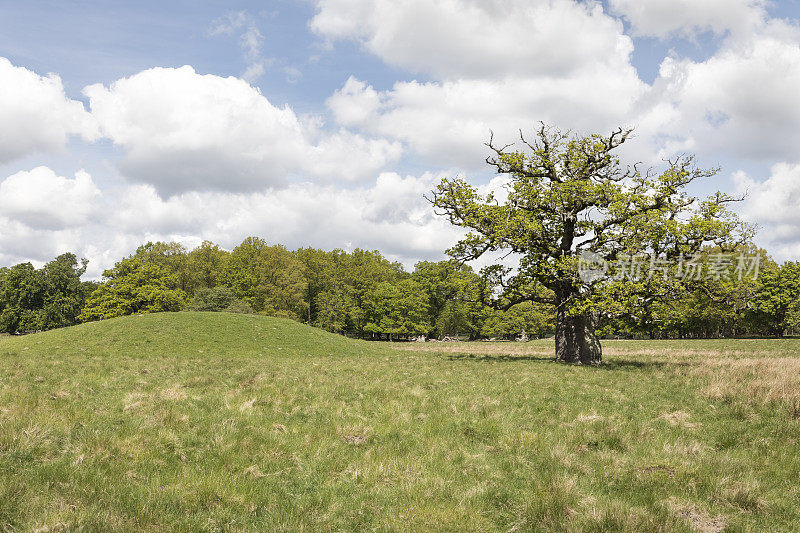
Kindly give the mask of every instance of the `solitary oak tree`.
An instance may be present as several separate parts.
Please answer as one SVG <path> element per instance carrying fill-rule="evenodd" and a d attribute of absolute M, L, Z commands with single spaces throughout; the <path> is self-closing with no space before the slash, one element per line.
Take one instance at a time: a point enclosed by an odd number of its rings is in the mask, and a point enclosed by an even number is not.
<path fill-rule="evenodd" d="M 626 256 L 645 253 L 664 259 L 695 254 L 706 244 L 721 246 L 741 240 L 744 228 L 725 204 L 736 199 L 719 192 L 702 201 L 686 193 L 686 186 L 697 179 L 713 176 L 718 170 L 697 169 L 691 156 L 667 161 L 664 172 L 640 171 L 639 165 L 624 166 L 614 151 L 629 139 L 632 130 L 619 128 L 608 136 L 599 135 L 579 136 L 541 125 L 531 143 L 520 132 L 521 150 L 495 144 L 493 138 L 486 144 L 493 153 L 486 162 L 508 178 L 507 197 L 500 202 L 495 194 L 482 195 L 463 179 L 443 179 L 429 199 L 439 214 L 447 216 L 452 224 L 471 230 L 447 253 L 461 261 L 473 260 L 492 252 L 506 252 L 504 261 L 481 270 L 485 284 L 484 299 L 490 304 L 504 309 L 528 300 L 554 304 L 556 316 L 555 351 L 557 361 L 598 364 L 603 356 L 595 331 L 603 305 L 602 293 L 609 284 L 608 278 L 580 276 L 579 267 L 583 256 L 607 265 Z M 510 257 L 516 259 L 516 266 L 509 266 Z"/>

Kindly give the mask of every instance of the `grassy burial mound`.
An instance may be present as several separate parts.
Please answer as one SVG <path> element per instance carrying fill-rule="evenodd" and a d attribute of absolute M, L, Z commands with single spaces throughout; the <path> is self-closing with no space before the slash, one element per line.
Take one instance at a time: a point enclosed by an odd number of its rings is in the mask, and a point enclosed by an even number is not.
<path fill-rule="evenodd" d="M 321 530 L 662 530 L 666 531 L 791 530 L 799 527 L 800 419 L 795 408 L 800 372 L 797 341 L 608 342 L 603 367 L 576 367 L 551 362 L 551 343 L 403 344 L 401 351 L 388 344 L 354 341 L 282 319 L 221 313 L 169 313 L 113 319 L 29 336 L 0 338 L 0 530 Z"/>

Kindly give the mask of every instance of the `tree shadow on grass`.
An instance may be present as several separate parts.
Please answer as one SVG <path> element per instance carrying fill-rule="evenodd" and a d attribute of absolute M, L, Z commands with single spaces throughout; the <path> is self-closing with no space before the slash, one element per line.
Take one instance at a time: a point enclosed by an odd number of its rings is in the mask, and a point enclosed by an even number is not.
<path fill-rule="evenodd" d="M 601 365 L 591 365 L 583 366 L 578 364 L 562 363 L 557 362 L 553 356 L 533 355 L 484 354 L 465 353 L 461 354 L 451 354 L 446 357 L 449 361 L 496 362 L 524 362 L 529 361 L 543 363 L 561 364 L 565 366 L 569 366 L 600 370 L 627 371 L 663 368 L 668 365 L 673 366 L 688 366 L 688 362 L 649 361 L 614 358 L 606 360 Z"/>
<path fill-rule="evenodd" d="M 683 366 L 688 363 L 682 362 L 654 361 L 648 361 L 613 358 L 603 362 L 604 363 L 596 367 L 601 370 L 626 370 L 649 369 L 656 369 L 666 367 L 667 365 L 674 366 Z"/>
<path fill-rule="evenodd" d="M 462 353 L 464 354 L 448 354 L 447 359 L 453 361 L 495 362 L 521 362 L 525 361 L 548 362 L 555 362 L 554 358 L 546 356 L 524 355 L 486 354 Z"/>

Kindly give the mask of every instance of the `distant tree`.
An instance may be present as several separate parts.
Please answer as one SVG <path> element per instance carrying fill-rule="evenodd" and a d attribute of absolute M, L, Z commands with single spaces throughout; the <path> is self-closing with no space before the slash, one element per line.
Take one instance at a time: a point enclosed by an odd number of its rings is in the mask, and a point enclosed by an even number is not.
<path fill-rule="evenodd" d="M 348 290 L 350 286 L 344 286 L 337 289 L 332 289 L 320 292 L 316 296 L 314 301 L 316 310 L 313 324 L 318 327 L 337 333 L 343 333 L 347 328 L 348 322 L 348 318 L 352 313 L 354 302 L 352 296 Z"/>
<path fill-rule="evenodd" d="M 188 253 L 186 264 L 187 276 L 189 280 L 188 286 L 186 290 L 190 294 L 194 294 L 195 290 L 200 289 L 211 289 L 220 285 L 222 276 L 230 253 L 224 250 L 209 241 L 204 241 L 201 245 Z"/>
<path fill-rule="evenodd" d="M 343 252 L 339 250 L 328 252 L 310 247 L 298 249 L 295 253 L 297 257 L 303 264 L 307 285 L 305 298 L 308 304 L 306 317 L 302 317 L 308 324 L 316 324 L 332 331 L 340 331 L 342 326 L 338 330 L 329 328 L 324 320 L 320 321 L 319 316 L 322 305 L 329 306 L 335 302 L 322 295 L 333 292 L 343 284 L 343 278 L 340 266 Z M 321 298 L 325 300 L 324 304 L 320 300 Z"/>
<path fill-rule="evenodd" d="M 481 279 L 469 266 L 452 261 L 443 261 L 435 262 L 423 261 L 416 264 L 411 278 L 417 282 L 428 297 L 429 317 L 428 335 L 437 336 L 466 334 L 469 338 L 475 338 L 480 330 L 480 319 L 483 306 L 480 296 Z"/>
<path fill-rule="evenodd" d="M 560 132 L 542 125 L 535 141 L 529 142 L 521 135 L 523 151 L 512 150 L 510 145 L 497 147 L 491 139 L 488 144 L 494 155 L 486 160 L 501 174 L 508 176 L 507 197 L 501 202 L 492 194 L 483 197 L 474 187 L 462 179 L 444 179 L 434 192 L 431 201 L 439 213 L 448 217 L 451 223 L 472 231 L 448 252 L 459 261 L 475 260 L 488 252 L 505 252 L 519 258 L 515 268 L 499 263 L 482 270 L 488 285 L 501 294 L 486 292 L 491 304 L 507 307 L 526 301 L 541 301 L 554 304 L 556 315 L 555 348 L 556 360 L 568 362 L 600 363 L 601 348 L 595 332 L 603 306 L 594 298 L 602 289 L 602 280 L 584 281 L 578 274 L 580 254 L 587 254 L 607 262 L 616 260 L 622 255 L 646 252 L 669 257 L 695 253 L 708 243 L 719 245 L 741 240 L 741 226 L 725 204 L 734 199 L 719 192 L 702 202 L 686 194 L 685 187 L 697 179 L 712 176 L 717 171 L 696 169 L 692 157 L 670 161 L 666 170 L 658 175 L 621 165 L 614 151 L 628 139 L 631 131 L 620 129 L 608 136 L 592 135 L 583 137 Z M 542 297 L 542 288 L 551 291 L 552 297 Z"/>
<path fill-rule="evenodd" d="M 705 276 L 700 280 L 683 284 L 683 291 L 670 301 L 656 302 L 656 312 L 662 319 L 655 330 L 656 336 L 677 337 L 726 337 L 757 333 L 759 329 L 757 322 L 753 320 L 752 311 L 758 290 L 758 281 L 756 277 L 761 269 L 769 269 L 774 264 L 765 251 L 752 245 L 745 245 L 738 248 L 728 255 L 729 263 L 723 270 L 718 270 L 715 276 Z M 724 250 L 716 247 L 708 247 L 701 252 L 702 262 L 707 265 L 716 258 L 724 257 Z M 746 261 L 747 269 L 742 268 Z"/>
<path fill-rule="evenodd" d="M 232 302 L 224 309 L 222 311 L 231 313 L 242 314 L 256 314 L 256 311 L 247 303 L 238 299 L 236 299 Z"/>
<path fill-rule="evenodd" d="M 409 276 L 400 263 L 390 261 L 383 257 L 380 252 L 357 249 L 343 258 L 341 273 L 342 284 L 334 289 L 331 293 L 342 300 L 335 301 L 340 309 L 345 309 L 347 314 L 345 331 L 360 336 L 373 332 L 365 327 L 370 321 L 369 312 L 370 307 L 377 297 L 376 292 L 380 284 L 384 283 L 393 284 Z"/>
<path fill-rule="evenodd" d="M 420 285 L 412 279 L 405 279 L 393 284 L 385 282 L 379 283 L 371 294 L 365 309 L 366 319 L 365 330 L 372 333 L 385 334 L 392 340 L 398 336 L 418 335 L 426 332 L 429 326 L 427 296 L 421 289 Z"/>
<path fill-rule="evenodd" d="M 43 323 L 42 310 L 44 306 L 45 288 L 41 271 L 37 271 L 31 263 L 21 263 L 6 269 L 2 274 L 2 284 L 0 284 L 0 331 L 11 333 L 42 330 Z"/>
<path fill-rule="evenodd" d="M 786 328 L 784 332 L 785 334 L 787 329 L 792 335 L 796 335 L 800 334 L 800 298 L 790 305 L 788 310 L 785 322 Z"/>
<path fill-rule="evenodd" d="M 218 286 L 213 288 L 201 288 L 197 290 L 188 304 L 187 309 L 193 311 L 234 312 L 232 313 L 254 314 L 255 310 L 247 303 L 241 300 L 237 299 L 232 290 L 226 286 Z"/>
<path fill-rule="evenodd" d="M 486 315 L 482 323 L 481 335 L 491 338 L 513 339 L 519 337 L 524 331 L 529 338 L 540 338 L 553 333 L 554 326 L 553 322 L 554 314 L 551 306 L 530 301 L 526 301 L 515 305 L 506 310 L 488 308 L 484 309 Z"/>
<path fill-rule="evenodd" d="M 144 264 L 154 264 L 173 276 L 177 288 L 187 293 L 191 293 L 194 282 L 192 273 L 189 267 L 189 259 L 185 246 L 176 242 L 150 242 L 138 247 L 132 257 L 140 261 Z"/>
<path fill-rule="evenodd" d="M 771 264 L 761 270 L 759 275 L 757 292 L 753 302 L 753 312 L 757 320 L 764 322 L 770 335 L 783 336 L 787 329 L 797 326 L 799 312 L 798 303 L 800 296 L 800 262 L 788 261 L 781 265 Z"/>
<path fill-rule="evenodd" d="M 6 269 L 0 269 L 0 330 L 11 333 L 37 331 L 72 325 L 76 323 L 80 310 L 93 286 L 91 283 L 81 282 L 80 278 L 85 271 L 88 261 L 84 259 L 79 265 L 75 255 L 71 253 L 66 253 L 45 264 L 44 268 L 36 269 L 29 263 L 22 263 Z"/>
<path fill-rule="evenodd" d="M 169 266 L 157 261 L 150 261 L 146 255 L 137 253 L 117 263 L 115 267 L 104 272 L 104 281 L 90 296 L 79 318 L 83 322 L 134 314 L 181 310 L 186 306 L 187 295 L 180 287 L 178 276 L 170 270 Z"/>
<path fill-rule="evenodd" d="M 43 329 L 48 329 L 67 326 L 76 324 L 82 309 L 87 299 L 97 285 L 91 282 L 82 282 L 80 278 L 85 273 L 88 263 L 88 259 L 82 259 L 79 263 L 75 255 L 71 253 L 66 253 L 45 264 L 42 270 L 45 287 L 45 298 L 43 312 Z"/>
<path fill-rule="evenodd" d="M 308 303 L 305 298 L 307 289 L 303 263 L 291 252 L 281 245 L 269 246 L 263 239 L 249 237 L 234 249 L 226 263 L 221 280 L 224 284 L 231 288 L 238 298 L 245 302 L 258 312 L 265 314 L 299 319 L 306 316 Z"/>
<path fill-rule="evenodd" d="M 225 286 L 218 286 L 213 288 L 202 288 L 197 290 L 192 298 L 189 302 L 187 308 L 192 311 L 223 311 L 238 299 L 231 289 Z"/>

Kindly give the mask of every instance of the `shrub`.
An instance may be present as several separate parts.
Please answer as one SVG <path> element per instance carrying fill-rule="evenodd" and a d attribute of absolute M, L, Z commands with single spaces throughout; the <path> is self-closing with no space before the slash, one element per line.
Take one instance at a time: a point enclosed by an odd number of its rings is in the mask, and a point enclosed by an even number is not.
<path fill-rule="evenodd" d="M 226 312 L 244 314 L 256 314 L 256 312 L 248 303 L 241 300 L 235 299 L 228 307 L 223 310 Z"/>
<path fill-rule="evenodd" d="M 197 290 L 194 296 L 190 302 L 188 308 L 193 311 L 222 311 L 227 309 L 237 300 L 231 289 L 225 286 L 218 286 L 213 288 L 205 288 Z"/>

